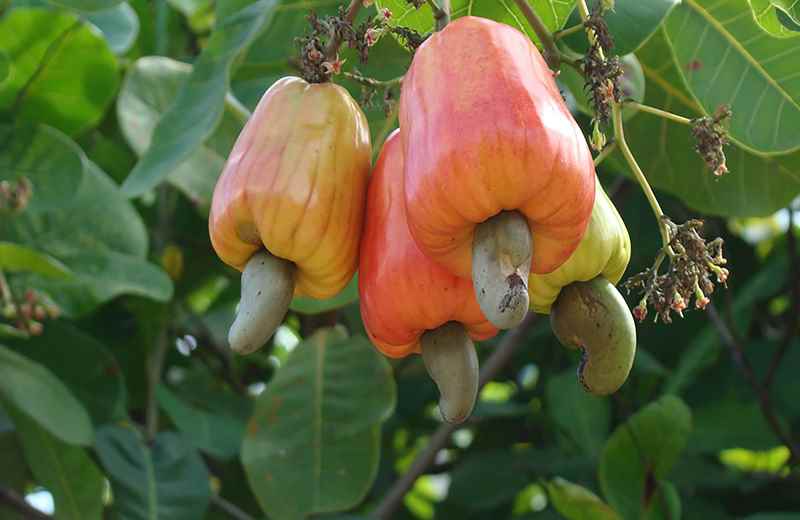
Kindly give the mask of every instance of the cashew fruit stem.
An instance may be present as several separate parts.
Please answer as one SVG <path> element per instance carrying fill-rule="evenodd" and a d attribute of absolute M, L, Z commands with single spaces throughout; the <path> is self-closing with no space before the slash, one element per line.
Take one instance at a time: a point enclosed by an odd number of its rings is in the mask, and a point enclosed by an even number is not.
<path fill-rule="evenodd" d="M 552 330 L 563 346 L 570 348 L 583 348 L 583 358 L 578 370 L 578 378 L 587 391 L 596 395 L 608 395 L 619 389 L 626 380 L 633 364 L 636 348 L 636 331 L 631 313 L 619 291 L 603 275 L 587 282 L 575 282 L 563 288 L 552 308 L 550 316 Z"/>
<path fill-rule="evenodd" d="M 467 419 L 473 410 L 477 397 L 479 381 L 479 365 L 474 345 L 463 325 L 455 322 L 449 322 L 436 329 L 426 331 L 421 338 L 422 355 L 427 371 L 438 387 L 440 394 L 439 407 L 444 420 L 457 425 Z"/>
<path fill-rule="evenodd" d="M 477 226 L 473 237 L 472 256 L 472 271 L 473 285 L 478 303 L 487 320 L 499 329 L 509 329 L 519 324 L 525 316 L 529 307 L 528 280 L 531 266 L 532 248 L 532 237 L 527 221 L 518 211 L 504 211 L 490 218 Z"/>
<path fill-rule="evenodd" d="M 235 319 L 229 330 L 228 339 L 231 349 L 240 354 L 249 354 L 261 348 L 272 335 L 281 323 L 290 305 L 294 291 L 296 267 L 294 263 L 274 256 L 265 249 L 253 255 L 246 265 L 241 278 L 241 298 Z"/>

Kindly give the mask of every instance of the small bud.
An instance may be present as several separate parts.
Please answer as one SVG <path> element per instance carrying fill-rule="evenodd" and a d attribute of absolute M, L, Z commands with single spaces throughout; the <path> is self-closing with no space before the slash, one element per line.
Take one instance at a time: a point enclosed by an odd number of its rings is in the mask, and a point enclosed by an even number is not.
<path fill-rule="evenodd" d="M 32 304 L 34 304 L 38 301 L 38 297 L 35 291 L 31 289 L 27 289 L 24 296 L 26 301 Z"/>
<path fill-rule="evenodd" d="M 384 20 L 388 20 L 392 18 L 392 13 L 389 8 L 382 8 L 380 12 Z"/>
<path fill-rule="evenodd" d="M 28 330 L 32 336 L 40 336 L 43 332 L 43 324 L 37 321 L 30 321 L 28 324 Z"/>
<path fill-rule="evenodd" d="M 597 122 L 595 122 L 593 126 L 592 136 L 591 141 L 591 145 L 594 150 L 600 152 L 606 145 L 606 138 L 605 134 L 601 131 Z"/>
<path fill-rule="evenodd" d="M 308 60 L 315 63 L 321 62 L 324 58 L 324 54 L 317 49 L 311 48 L 306 54 Z"/>
<path fill-rule="evenodd" d="M 19 312 L 23 319 L 28 320 L 32 317 L 32 313 L 33 309 L 31 304 L 27 302 L 25 302 L 19 306 Z"/>
<path fill-rule="evenodd" d="M 647 314 L 647 307 L 646 300 L 642 299 L 639 303 L 633 310 L 633 314 L 635 318 L 640 322 L 645 321 Z"/>
<path fill-rule="evenodd" d="M 370 28 L 366 30 L 364 37 L 365 42 L 368 47 L 374 46 L 377 42 L 380 36 L 380 32 L 374 28 Z"/>
<path fill-rule="evenodd" d="M 671 306 L 670 304 L 671 309 L 675 311 L 683 318 L 683 310 L 686 309 L 686 303 L 680 293 L 676 289 L 673 294 L 672 301 Z"/>
<path fill-rule="evenodd" d="M 18 314 L 17 311 L 17 307 L 11 303 L 7 303 L 2 310 L 3 317 L 7 319 L 12 319 L 16 318 Z"/>
<path fill-rule="evenodd" d="M 35 305 L 33 309 L 33 316 L 36 320 L 41 321 L 45 320 L 47 316 L 47 314 L 45 308 L 41 305 Z"/>
<path fill-rule="evenodd" d="M 615 0 L 601 0 L 602 10 L 605 11 L 609 11 L 609 10 L 613 11 L 615 8 Z"/>
<path fill-rule="evenodd" d="M 362 0 L 362 6 L 366 8 L 367 7 L 371 6 L 374 2 L 374 0 Z"/>
<path fill-rule="evenodd" d="M 695 305 L 697 309 L 703 309 L 711 302 L 702 291 L 697 283 L 695 283 L 695 299 L 696 297 Z"/>
<path fill-rule="evenodd" d="M 335 75 L 340 73 L 343 64 L 346 60 L 337 59 L 332 62 L 326 61 L 321 64 L 321 68 L 326 75 Z"/>
<path fill-rule="evenodd" d="M 46 303 L 45 308 L 50 319 L 56 319 L 61 315 L 61 311 L 60 307 L 55 304 L 50 303 Z"/>

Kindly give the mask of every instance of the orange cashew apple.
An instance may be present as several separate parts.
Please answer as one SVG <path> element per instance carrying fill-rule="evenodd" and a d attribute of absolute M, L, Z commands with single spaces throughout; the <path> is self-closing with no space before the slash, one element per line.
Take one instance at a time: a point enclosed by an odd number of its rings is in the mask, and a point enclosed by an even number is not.
<path fill-rule="evenodd" d="M 527 288 L 529 273 L 549 273 L 561 265 L 577 247 L 591 216 L 595 189 L 592 157 L 581 130 L 567 109 L 550 71 L 538 50 L 525 35 L 509 26 L 486 19 L 467 16 L 454 21 L 421 44 L 403 81 L 400 108 L 401 137 L 405 154 L 405 194 L 410 231 L 423 252 L 456 276 L 471 278 L 482 311 L 492 323 L 506 329 L 521 321 L 528 309 L 529 300 Z"/>
<path fill-rule="evenodd" d="M 579 245 L 567 261 L 554 271 L 543 275 L 532 275 L 528 281 L 533 311 L 550 315 L 551 327 L 559 341 L 568 348 L 582 348 L 583 359 L 578 369 L 579 379 L 586 390 L 597 395 L 605 395 L 615 392 L 626 380 L 633 364 L 636 348 L 636 331 L 632 316 L 624 299 L 614 285 L 619 281 L 628 265 L 631 251 L 630 238 L 623 220 L 598 181 L 594 207 L 589 227 Z"/>
<path fill-rule="evenodd" d="M 427 369 L 439 388 L 441 398 L 439 404 L 442 415 L 448 422 L 461 422 L 468 417 L 475 403 L 478 387 L 478 361 L 472 340 L 484 340 L 498 333 L 480 311 L 469 279 L 458 277 L 426 257 L 416 245 L 407 226 L 406 209 L 403 199 L 403 150 L 396 130 L 385 142 L 371 179 L 367 197 L 366 221 L 361 245 L 359 275 L 360 307 L 364 324 L 370 338 L 379 350 L 389 357 L 398 358 L 421 352 Z"/>
<path fill-rule="evenodd" d="M 229 332 L 229 344 L 238 353 L 249 353 L 261 347 L 281 322 L 294 294 L 321 299 L 334 296 L 348 283 L 356 269 L 371 156 L 369 129 L 364 114 L 344 88 L 330 83 L 310 84 L 300 78 L 286 77 L 276 82 L 264 95 L 237 140 L 214 190 L 209 220 L 209 228 L 212 244 L 219 257 L 227 264 L 242 271 L 242 297 L 236 318 Z"/>

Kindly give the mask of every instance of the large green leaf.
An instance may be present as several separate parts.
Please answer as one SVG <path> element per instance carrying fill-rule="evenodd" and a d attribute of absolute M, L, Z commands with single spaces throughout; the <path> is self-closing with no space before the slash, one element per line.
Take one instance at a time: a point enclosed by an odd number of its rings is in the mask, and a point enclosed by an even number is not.
<path fill-rule="evenodd" d="M 115 6 L 88 14 L 87 19 L 100 29 L 105 37 L 114 53 L 121 55 L 126 53 L 133 45 L 139 32 L 139 20 L 136 13 L 127 2 L 123 2 Z"/>
<path fill-rule="evenodd" d="M 98 430 L 95 448 L 98 456 L 110 479 L 114 498 L 113 508 L 118 517 L 132 520 L 187 519 L 203 518 L 210 500 L 209 475 L 201 457 L 181 436 L 172 432 L 159 433 L 152 444 L 146 443 L 139 433 L 131 427 L 108 426 Z"/>
<path fill-rule="evenodd" d="M 791 29 L 781 22 L 781 15 L 787 16 L 784 11 L 780 10 L 773 4 L 773 0 L 748 0 L 752 11 L 757 23 L 762 29 L 772 36 L 780 38 L 791 38 L 800 36 L 800 32 Z"/>
<path fill-rule="evenodd" d="M 123 419 L 127 416 L 126 405 L 126 389 L 120 366 L 116 359 L 105 346 L 92 337 L 62 320 L 46 322 L 42 336 L 33 336 L 24 340 L 8 340 L 7 343 L 19 353 L 53 371 L 67 387 L 85 406 L 96 426 Z"/>
<path fill-rule="evenodd" d="M 14 111 L 18 121 L 49 124 L 71 135 L 77 134 L 96 124 L 115 95 L 118 84 L 117 61 L 105 39 L 70 12 L 35 8 L 19 8 L 13 10 L 0 21 L 0 47 L 12 60 L 10 76 L 0 86 L 0 110 Z"/>
<path fill-rule="evenodd" d="M 604 18 L 614 39 L 614 53 L 620 55 L 628 54 L 637 50 L 654 33 L 673 7 L 678 4 L 681 0 L 615 0 L 614 9 L 605 13 Z M 585 33 L 580 32 L 565 38 L 567 45 L 578 52 L 585 53 L 588 49 L 587 39 Z M 580 23 L 580 18 L 576 9 L 570 17 L 567 26 L 571 26 Z M 589 0 L 587 4 L 591 10 L 599 0 Z"/>
<path fill-rule="evenodd" d="M 228 0 L 217 3 L 217 24 L 206 46 L 196 61 L 191 73 L 180 89 L 174 101 L 163 115 L 153 133 L 150 146 L 123 185 L 123 190 L 130 196 L 140 195 L 158 184 L 210 137 L 222 119 L 231 70 L 234 61 L 253 40 L 269 20 L 274 12 L 277 0 L 236 1 Z"/>
<path fill-rule="evenodd" d="M 745 0 L 733 0 L 722 2 L 711 0 L 687 0 L 671 12 L 664 26 L 679 70 L 695 100 L 699 103 L 705 113 L 712 113 L 721 105 L 730 105 L 733 115 L 730 124 L 731 138 L 746 148 L 766 153 L 784 153 L 800 148 L 800 79 L 797 63 L 800 58 L 800 46 L 793 40 L 772 38 L 761 30 L 755 21 Z"/>
<path fill-rule="evenodd" d="M 497 449 L 471 453 L 462 459 L 452 472 L 447 501 L 471 511 L 491 510 L 514 498 L 529 482 L 529 477 L 526 471 L 526 459 L 519 454 L 507 449 Z"/>
<path fill-rule="evenodd" d="M 0 242 L 0 269 L 12 272 L 29 272 L 52 278 L 69 278 L 71 274 L 70 270 L 59 261 L 51 256 L 21 245 L 10 242 Z"/>
<path fill-rule="evenodd" d="M 556 478 L 546 483 L 548 495 L 555 509 L 565 518 L 569 520 L 621 520 L 620 516 L 609 506 L 600 499 L 597 495 L 585 488 L 561 478 Z"/>
<path fill-rule="evenodd" d="M 163 385 L 159 385 L 157 392 L 158 402 L 176 426 L 193 445 L 199 449 L 220 458 L 230 458 L 238 454 L 245 430 L 246 418 L 235 415 L 235 410 L 214 409 L 207 406 L 203 407 L 200 402 L 190 403 L 186 402 Z"/>
<path fill-rule="evenodd" d="M 94 434 L 89 416 L 82 405 L 62 382 L 43 366 L 28 359 L 4 346 L 0 345 L 0 399 L 7 406 L 12 406 L 24 413 L 56 437 L 69 444 L 90 445 L 93 440 Z"/>
<path fill-rule="evenodd" d="M 114 183 L 94 163 L 89 163 L 86 176 L 77 195 L 67 201 L 57 210 L 35 213 L 25 212 L 15 218 L 0 221 L 0 233 L 14 240 L 51 255 L 66 265 L 75 275 L 69 280 L 54 280 L 31 276 L 28 280 L 29 285 L 49 292 L 57 303 L 69 314 L 82 314 L 90 311 L 98 305 L 121 294 L 135 294 L 160 301 L 167 301 L 172 295 L 172 282 L 163 270 L 147 261 L 147 233 L 140 216 Z"/>
<path fill-rule="evenodd" d="M 379 459 L 380 423 L 394 410 L 395 390 L 389 365 L 363 337 L 348 338 L 341 328 L 321 329 L 294 349 L 286 364 L 282 366 L 259 397 L 244 440 L 241 458 L 251 487 L 267 515 L 281 520 L 300 519 L 312 513 L 344 510 L 358 503 L 367 492 L 375 476 Z"/>
<path fill-rule="evenodd" d="M 573 368 L 548 379 L 546 391 L 547 403 L 550 415 L 561 430 L 587 455 L 594 456 L 599 453 L 606 439 L 610 426 L 610 404 L 607 399 L 597 397 L 590 394 L 583 389 L 578 380 L 576 372 Z"/>
<path fill-rule="evenodd" d="M 191 72 L 189 65 L 164 57 L 145 57 L 136 61 L 126 75 L 117 103 L 117 112 L 121 129 L 131 147 L 139 154 L 144 154 L 150 145 L 153 132 L 161 115 L 168 109 Z M 210 136 L 194 150 L 168 175 L 167 179 L 207 212 L 210 206 L 211 196 L 218 177 L 223 167 L 228 154 L 250 113 L 229 94 L 225 99 L 225 106 L 221 121 Z"/>
<path fill-rule="evenodd" d="M 696 210 L 727 216 L 758 216 L 770 214 L 783 207 L 800 192 L 800 153 L 768 158 L 755 155 L 733 145 L 725 149 L 730 172 L 717 179 L 694 151 L 694 140 L 688 127 L 650 114 L 640 113 L 625 124 L 626 137 L 646 176 L 657 187 L 673 193 Z M 701 116 L 702 112 L 682 87 L 679 74 L 671 59 L 668 45 L 662 32 L 657 32 L 637 54 L 647 79 L 646 103 L 692 118 Z"/>
<path fill-rule="evenodd" d="M 610 505 L 625 518 L 641 518 L 655 490 L 648 486 L 648 482 L 663 479 L 670 470 L 684 448 L 692 426 L 690 409 L 678 398 L 673 396 L 665 396 L 648 405 L 617 428 L 608 440 L 601 456 L 598 477 L 604 494 Z"/>
<path fill-rule="evenodd" d="M 43 486 L 52 494 L 55 507 L 55 520 L 98 520 L 102 519 L 103 503 L 104 477 L 84 448 L 64 443 L 25 414 L 8 405 L 6 408 L 13 420 L 27 461 L 38 483 Z"/>
<path fill-rule="evenodd" d="M 68 204 L 75 195 L 84 179 L 88 161 L 83 152 L 73 141 L 58 130 L 44 125 L 16 125 L 0 124 L 0 180 L 17 180 L 24 177 L 32 184 L 32 196 L 26 208 L 26 212 L 35 212 L 59 208 Z"/>

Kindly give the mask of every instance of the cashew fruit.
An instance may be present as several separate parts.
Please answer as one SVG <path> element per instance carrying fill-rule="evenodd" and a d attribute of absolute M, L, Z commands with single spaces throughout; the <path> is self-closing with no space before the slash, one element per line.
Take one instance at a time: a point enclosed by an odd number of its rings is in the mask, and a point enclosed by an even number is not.
<path fill-rule="evenodd" d="M 273 269 L 273 276 L 290 276 L 274 283 L 281 289 L 252 297 L 247 316 L 270 316 L 269 320 L 247 325 L 245 315 L 237 315 L 237 322 L 248 330 L 261 327 L 257 335 L 231 332 L 231 337 L 268 338 L 287 310 L 282 286 L 291 282 L 290 294 L 322 299 L 334 296 L 349 282 L 356 268 L 371 157 L 370 137 L 366 118 L 356 102 L 342 87 L 330 83 L 310 84 L 300 78 L 287 77 L 278 81 L 265 93 L 236 141 L 214 191 L 209 219 L 209 231 L 214 249 L 223 262 L 241 271 L 259 250 L 293 264 L 293 269 Z M 250 351 L 255 347 L 248 341 L 231 346 L 238 351 Z M 266 289 L 273 284 L 261 281 Z M 243 275 L 243 284 L 251 278 Z"/>

